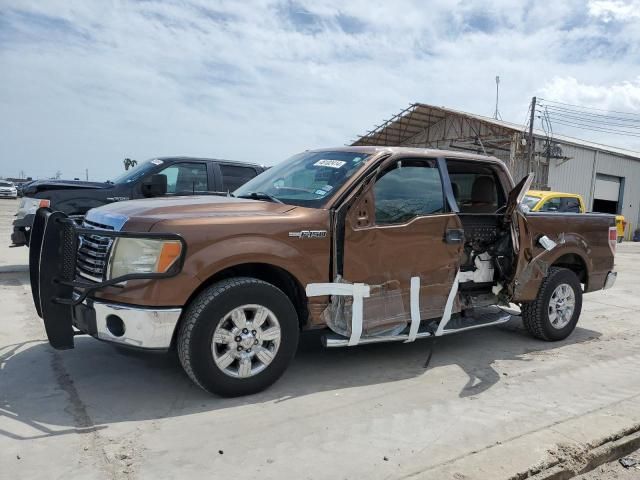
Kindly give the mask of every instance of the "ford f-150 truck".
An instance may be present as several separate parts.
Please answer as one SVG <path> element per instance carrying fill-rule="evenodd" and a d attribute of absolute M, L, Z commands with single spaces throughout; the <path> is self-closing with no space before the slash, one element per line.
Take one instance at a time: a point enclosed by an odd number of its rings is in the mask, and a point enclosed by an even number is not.
<path fill-rule="evenodd" d="M 191 195 L 210 193 L 226 193 L 234 190 L 263 171 L 264 167 L 260 165 L 216 159 L 184 157 L 161 157 L 142 162 L 132 169 L 127 171 L 111 182 L 93 182 L 58 180 L 43 180 L 35 181 L 24 187 L 20 204 L 13 225 L 13 231 L 11 238 L 13 246 L 28 245 L 31 228 L 35 212 L 40 207 L 48 207 L 79 219 L 90 209 L 113 202 L 161 196 Z"/>
<path fill-rule="evenodd" d="M 294 356 L 301 330 L 325 329 L 324 343 L 331 348 L 378 342 L 406 342 L 504 323 L 511 318 L 505 307 L 518 303 L 526 330 L 541 340 L 554 341 L 566 338 L 578 323 L 584 293 L 611 287 L 615 283 L 614 258 L 616 235 L 614 216 L 605 214 L 529 213 L 518 207 L 532 179 L 529 175 L 515 186 L 504 164 L 495 158 L 450 151 L 378 147 L 349 147 L 306 151 L 266 171 L 226 197 L 200 196 L 150 199 L 115 203 L 89 211 L 81 228 L 64 214 L 43 208 L 37 211 L 30 254 L 30 272 L 35 306 L 44 321 L 50 344 L 57 349 L 74 348 L 74 334 L 85 333 L 103 341 L 142 349 L 165 350 L 175 348 L 188 377 L 205 390 L 227 396 L 255 393 L 278 380 Z"/>

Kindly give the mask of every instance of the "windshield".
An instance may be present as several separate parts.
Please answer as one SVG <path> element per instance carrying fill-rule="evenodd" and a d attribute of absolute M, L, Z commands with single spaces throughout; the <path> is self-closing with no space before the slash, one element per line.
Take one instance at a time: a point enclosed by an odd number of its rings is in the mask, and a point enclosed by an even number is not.
<path fill-rule="evenodd" d="M 163 163 L 162 160 L 156 159 L 152 159 L 141 163 L 117 177 L 113 181 L 114 184 L 124 184 L 134 182 L 143 177 L 150 171 Z"/>
<path fill-rule="evenodd" d="M 535 207 L 535 205 L 539 202 L 541 198 L 529 195 L 527 195 L 522 199 L 522 204 L 526 206 L 531 210 Z"/>
<path fill-rule="evenodd" d="M 284 161 L 264 172 L 234 191 L 235 197 L 272 197 L 284 203 L 301 206 L 318 207 L 322 205 L 352 176 L 360 169 L 369 155 L 357 152 L 347 151 L 321 151 L 317 152 L 303 152 Z"/>
<path fill-rule="evenodd" d="M 0 186 L 6 187 L 10 187 L 14 185 L 10 182 L 4 181 L 0 181 Z"/>

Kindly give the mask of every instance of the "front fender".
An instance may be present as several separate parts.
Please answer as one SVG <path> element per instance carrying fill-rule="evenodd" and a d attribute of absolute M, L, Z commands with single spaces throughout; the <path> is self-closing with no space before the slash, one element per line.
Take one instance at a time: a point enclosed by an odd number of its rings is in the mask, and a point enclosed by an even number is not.
<path fill-rule="evenodd" d="M 329 243 L 328 239 L 304 240 L 296 240 L 299 245 L 271 237 L 256 235 L 244 235 L 224 239 L 204 247 L 196 252 L 192 250 L 185 267 L 203 283 L 217 273 L 231 267 L 243 264 L 254 263 L 268 264 L 284 269 L 292 275 L 303 285 L 314 282 L 328 281 L 328 271 Z"/>

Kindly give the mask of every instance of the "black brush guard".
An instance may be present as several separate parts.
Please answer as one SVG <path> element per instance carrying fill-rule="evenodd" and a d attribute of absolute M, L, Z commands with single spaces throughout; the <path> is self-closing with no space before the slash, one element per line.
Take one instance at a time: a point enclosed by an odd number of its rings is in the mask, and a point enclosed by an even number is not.
<path fill-rule="evenodd" d="M 177 234 L 124 232 L 81 228 L 75 222 L 62 212 L 54 212 L 47 208 L 41 208 L 36 212 L 31 234 L 29 257 L 29 266 L 30 280 L 34 304 L 38 315 L 43 319 L 48 339 L 53 347 L 61 350 L 74 348 L 74 332 L 73 323 L 76 307 L 86 300 L 89 295 L 100 289 L 130 280 L 157 279 L 172 277 L 178 274 L 182 267 L 186 251 L 186 245 L 183 238 Z M 180 241 L 182 245 L 181 256 L 166 273 L 130 274 L 96 283 L 76 278 L 76 258 L 79 236 L 84 234 L 118 238 L 137 238 Z M 110 249 L 105 260 L 109 258 Z"/>

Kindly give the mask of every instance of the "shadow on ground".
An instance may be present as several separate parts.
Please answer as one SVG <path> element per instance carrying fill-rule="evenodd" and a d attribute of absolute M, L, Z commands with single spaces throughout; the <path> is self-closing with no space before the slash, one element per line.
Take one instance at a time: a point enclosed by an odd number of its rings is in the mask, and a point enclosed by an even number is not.
<path fill-rule="evenodd" d="M 175 354 L 155 354 L 119 349 L 88 337 L 76 337 L 76 349 L 62 352 L 53 350 L 47 343 L 31 342 L 0 347 L 0 415 L 12 419 L 7 424 L 16 428 L 0 429 L 0 434 L 16 439 L 28 439 L 46 436 L 95 431 L 113 423 L 164 418 L 270 402 L 285 402 L 290 399 L 323 392 L 384 383 L 430 375 L 433 370 L 455 364 L 468 375 L 469 380 L 458 396 L 480 395 L 502 380 L 492 365 L 499 360 L 526 360 L 526 353 L 547 351 L 568 345 L 590 341 L 600 336 L 599 332 L 578 327 L 570 337 L 562 342 L 549 343 L 532 339 L 523 329 L 518 317 L 504 326 L 472 331 L 440 338 L 428 370 L 423 368 L 431 340 L 418 341 L 412 344 L 377 344 L 348 349 L 324 349 L 320 343 L 320 334 L 304 334 L 294 362 L 281 380 L 263 393 L 235 399 L 225 399 L 209 395 L 193 385 L 183 372 Z M 26 434 L 19 427 L 28 427 L 32 433 Z"/>

